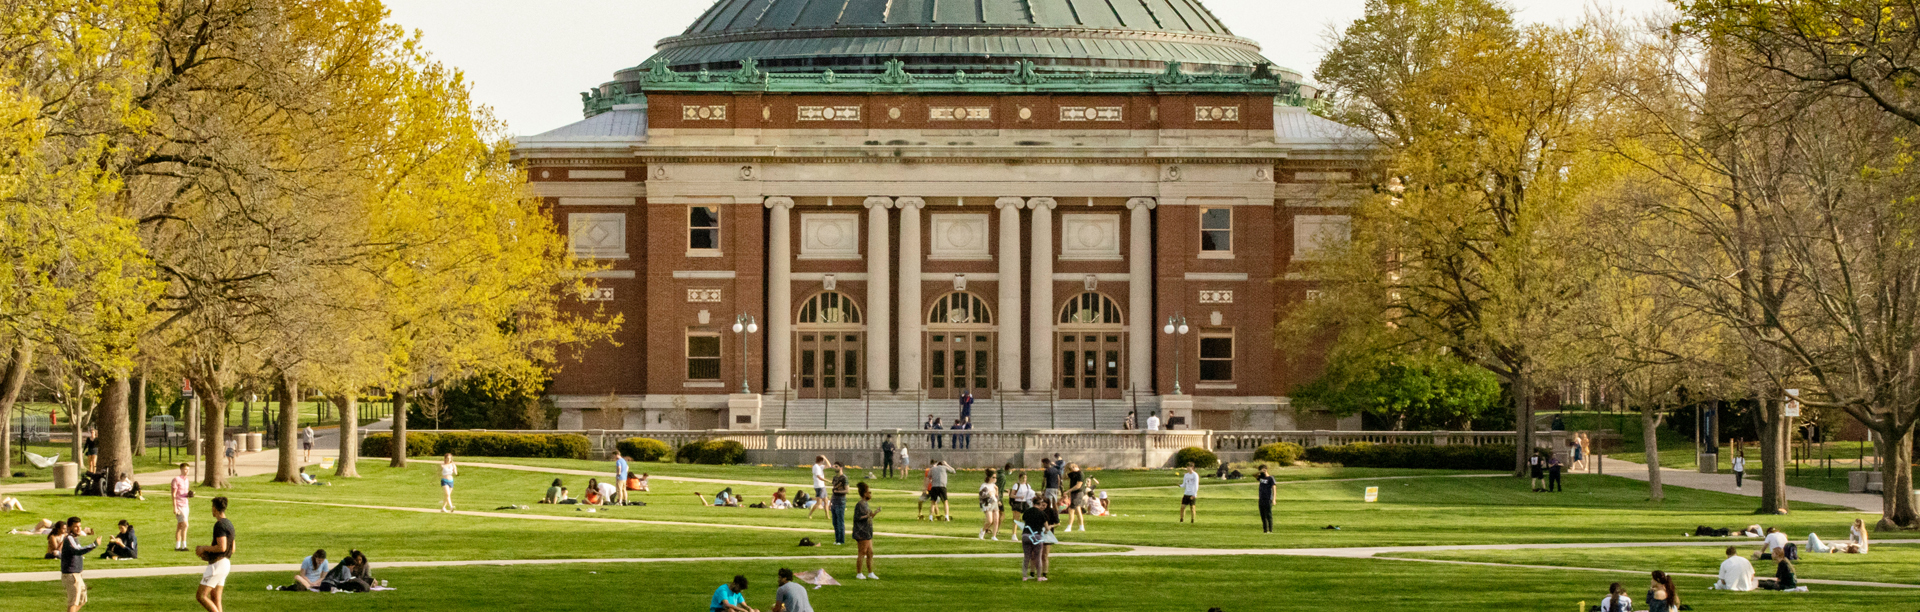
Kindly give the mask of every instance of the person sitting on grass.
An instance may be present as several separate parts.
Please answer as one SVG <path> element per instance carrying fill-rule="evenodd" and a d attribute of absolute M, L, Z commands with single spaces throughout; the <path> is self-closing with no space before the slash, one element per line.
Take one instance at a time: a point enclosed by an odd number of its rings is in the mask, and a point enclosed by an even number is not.
<path fill-rule="evenodd" d="M 629 474 L 628 478 L 625 485 L 627 491 L 650 492 L 649 475 L 644 472 L 639 474 Z"/>
<path fill-rule="evenodd" d="M 1845 552 L 1853 554 L 1864 554 L 1868 552 L 1869 545 L 1867 532 L 1862 519 L 1856 519 L 1850 528 L 1849 542 L 1845 548 Z"/>
<path fill-rule="evenodd" d="M 44 559 L 60 559 L 62 550 L 67 534 L 67 526 L 65 522 L 53 522 L 51 528 L 47 533 L 47 547 Z"/>
<path fill-rule="evenodd" d="M 300 466 L 298 475 L 300 484 L 311 485 L 318 485 L 323 484 L 318 481 L 316 477 L 308 473 L 306 466 Z"/>
<path fill-rule="evenodd" d="M 709 612 L 759 612 L 746 604 L 744 592 L 747 588 L 747 578 L 742 575 L 736 575 L 732 581 L 717 588 L 711 600 Z"/>
<path fill-rule="evenodd" d="M 317 590 L 325 592 L 367 592 L 374 585 L 364 557 L 359 551 L 353 550 L 335 566 L 332 571 L 326 573 Z"/>
<path fill-rule="evenodd" d="M 122 473 L 119 478 L 112 486 L 112 496 L 117 497 L 130 498 L 144 501 L 140 485 L 134 481 L 130 474 Z"/>
<path fill-rule="evenodd" d="M 101 559 L 116 560 L 138 559 L 138 540 L 132 525 L 128 520 L 119 520 L 118 525 L 118 533 L 107 543 L 105 552 L 101 555 Z"/>
<path fill-rule="evenodd" d="M 1726 559 L 1719 568 L 1718 579 L 1712 588 L 1716 590 L 1739 591 L 1754 591 L 1757 585 L 1754 570 L 1750 562 L 1738 553 L 1737 547 L 1730 546 L 1726 548 Z"/>
<path fill-rule="evenodd" d="M 785 487 L 780 487 L 773 494 L 769 504 L 770 509 L 792 509 L 793 505 L 786 497 Z"/>
<path fill-rule="evenodd" d="M 1777 549 L 1773 556 L 1778 561 L 1774 578 L 1768 581 L 1762 581 L 1759 586 L 1764 589 L 1785 592 L 1805 592 L 1806 588 L 1798 585 L 1794 565 L 1783 555 L 1784 549 Z"/>
<path fill-rule="evenodd" d="M 590 479 L 582 500 L 584 504 L 598 506 L 606 504 L 606 498 L 600 493 L 600 489 L 597 479 Z"/>
<path fill-rule="evenodd" d="M 1680 600 L 1677 592 L 1677 588 L 1671 576 L 1662 571 L 1654 571 L 1651 576 L 1652 580 L 1649 589 L 1647 599 L 1648 612 L 1677 612 L 1680 608 Z"/>
<path fill-rule="evenodd" d="M 561 479 L 556 478 L 546 491 L 542 499 L 536 503 L 545 504 L 560 504 L 565 498 L 565 490 Z"/>
<path fill-rule="evenodd" d="M 295 580 L 293 584 L 279 588 L 280 591 L 319 591 L 329 572 L 329 566 L 326 550 L 320 549 L 301 561 L 299 571 L 294 575 Z"/>
<path fill-rule="evenodd" d="M 739 499 L 732 491 L 731 486 L 717 493 L 710 501 L 702 493 L 696 492 L 692 493 L 701 500 L 704 506 L 719 507 L 739 507 L 740 503 Z"/>
<path fill-rule="evenodd" d="M 1768 528 L 1761 549 L 1756 555 L 1756 559 L 1763 560 L 1781 559 L 1780 553 L 1787 546 L 1788 540 L 1787 536 L 1777 528 Z"/>
<path fill-rule="evenodd" d="M 1632 599 L 1625 594 L 1625 590 L 1621 583 L 1615 582 L 1609 586 L 1609 595 L 1602 602 L 1600 606 L 1601 612 L 1632 612 Z"/>
<path fill-rule="evenodd" d="M 794 508 L 813 510 L 818 504 L 818 500 L 808 495 L 805 489 L 797 492 L 793 502 Z"/>

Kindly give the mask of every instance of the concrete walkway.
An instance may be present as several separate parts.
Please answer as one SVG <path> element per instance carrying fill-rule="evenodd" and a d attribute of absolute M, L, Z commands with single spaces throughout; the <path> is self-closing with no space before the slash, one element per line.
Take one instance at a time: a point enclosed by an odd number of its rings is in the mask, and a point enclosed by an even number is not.
<path fill-rule="evenodd" d="M 1704 474 L 1697 471 L 1668 468 L 1661 468 L 1662 486 L 1674 486 L 1712 491 L 1758 498 L 1763 487 L 1749 477 L 1744 488 L 1735 488 L 1732 474 Z M 1840 493 L 1791 486 L 1787 488 L 1789 501 L 1821 504 L 1851 508 L 1864 512 L 1877 514 L 1883 512 L 1883 500 L 1880 495 Z M 1618 476 L 1645 482 L 1649 479 L 1647 465 L 1609 458 L 1605 462 L 1607 475 Z"/>

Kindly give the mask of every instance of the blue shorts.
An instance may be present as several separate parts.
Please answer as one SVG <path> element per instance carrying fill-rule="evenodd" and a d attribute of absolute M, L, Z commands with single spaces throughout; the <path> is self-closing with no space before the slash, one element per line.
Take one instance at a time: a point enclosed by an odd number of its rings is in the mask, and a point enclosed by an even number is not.
<path fill-rule="evenodd" d="M 442 479 L 440 482 L 441 486 L 445 487 L 450 488 L 454 486 L 454 481 L 450 479 Z"/>

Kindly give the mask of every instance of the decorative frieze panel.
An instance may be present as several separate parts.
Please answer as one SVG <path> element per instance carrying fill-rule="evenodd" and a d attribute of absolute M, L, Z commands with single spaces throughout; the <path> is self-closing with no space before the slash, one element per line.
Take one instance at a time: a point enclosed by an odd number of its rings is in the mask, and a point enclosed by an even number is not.
<path fill-rule="evenodd" d="M 1061 235 L 1060 258 L 1064 260 L 1118 260 L 1122 258 L 1119 236 L 1120 232 L 1120 215 L 1113 213 L 1069 213 L 1061 215 Z"/>
<path fill-rule="evenodd" d="M 568 178 L 576 180 L 605 180 L 609 179 L 618 180 L 624 180 L 626 177 L 626 170 L 576 170 L 568 170 Z"/>
<path fill-rule="evenodd" d="M 931 215 L 932 239 L 929 244 L 931 260 L 988 260 L 992 258 L 989 249 L 988 214 L 938 213 Z"/>
<path fill-rule="evenodd" d="M 990 121 L 992 117 L 992 107 L 933 107 L 929 108 L 930 120 L 937 121 Z"/>
<path fill-rule="evenodd" d="M 613 301 L 615 297 L 615 293 L 613 287 L 593 287 L 582 290 L 580 298 L 582 302 L 608 302 Z"/>
<path fill-rule="evenodd" d="M 1215 291 L 1199 291 L 1199 303 L 1204 304 L 1233 304 L 1233 291 L 1229 290 L 1217 290 Z"/>
<path fill-rule="evenodd" d="M 1240 106 L 1195 106 L 1195 120 L 1199 122 L 1236 122 L 1240 120 Z"/>
<path fill-rule="evenodd" d="M 1060 120 L 1064 122 L 1083 122 L 1087 121 L 1116 122 L 1123 120 L 1123 107 L 1116 106 L 1088 107 L 1062 106 L 1060 110 Z"/>
<path fill-rule="evenodd" d="M 727 117 L 727 105 L 682 105 L 683 121 L 724 121 Z"/>
<path fill-rule="evenodd" d="M 718 303 L 722 301 L 723 294 L 721 289 L 687 289 L 687 301 L 690 303 Z"/>
<path fill-rule="evenodd" d="M 627 254 L 625 247 L 625 213 L 570 213 L 568 217 L 568 231 L 571 250 L 577 258 L 625 258 Z"/>
<path fill-rule="evenodd" d="M 860 121 L 861 106 L 801 106 L 798 110 L 798 120 L 803 121 Z"/>
<path fill-rule="evenodd" d="M 803 213 L 801 217 L 801 239 L 800 258 L 805 259 L 859 259 L 859 215 L 854 213 Z"/>

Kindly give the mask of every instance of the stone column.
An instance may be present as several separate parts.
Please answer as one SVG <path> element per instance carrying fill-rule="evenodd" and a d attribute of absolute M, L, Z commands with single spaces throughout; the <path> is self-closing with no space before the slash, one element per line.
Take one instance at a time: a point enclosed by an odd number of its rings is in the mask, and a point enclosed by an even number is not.
<path fill-rule="evenodd" d="M 898 270 L 899 276 L 897 291 L 899 306 L 897 335 L 899 391 L 918 394 L 923 361 L 922 330 L 926 315 L 920 278 L 922 269 L 920 213 L 925 204 L 923 199 L 918 197 L 901 197 L 894 202 L 900 213 L 900 254 Z"/>
<path fill-rule="evenodd" d="M 894 205 L 891 197 L 868 197 L 863 204 L 868 210 L 868 229 L 867 334 L 865 366 L 866 390 L 873 393 L 885 393 L 891 390 L 889 378 L 891 354 L 890 335 L 892 331 L 890 265 L 890 224 L 888 210 Z"/>
<path fill-rule="evenodd" d="M 1021 301 L 1020 270 L 1019 210 L 1026 204 L 1022 198 L 1004 197 L 996 200 L 995 205 L 1000 210 L 999 247 L 998 261 L 999 269 L 997 285 L 999 295 L 997 312 L 998 330 L 997 371 L 1000 388 L 1015 392 L 1020 388 L 1019 365 L 1022 334 L 1019 313 Z"/>
<path fill-rule="evenodd" d="M 1030 248 L 1030 271 L 1031 295 L 1029 299 L 1029 341 L 1030 345 L 1029 390 L 1036 392 L 1050 391 L 1054 375 L 1052 358 L 1054 353 L 1053 334 L 1054 325 L 1053 268 L 1054 255 L 1052 229 L 1052 213 L 1057 204 L 1051 197 L 1036 197 L 1028 200 L 1028 206 L 1032 211 L 1032 244 Z"/>
<path fill-rule="evenodd" d="M 1130 222 L 1129 267 L 1129 297 L 1128 314 L 1129 328 L 1128 358 L 1131 387 L 1137 396 L 1152 393 L 1153 341 L 1155 337 L 1155 316 L 1153 306 L 1153 273 L 1154 267 L 1151 211 L 1158 205 L 1154 198 L 1133 198 L 1126 203 L 1131 212 Z"/>
<path fill-rule="evenodd" d="M 787 197 L 768 197 L 763 204 L 771 210 L 768 228 L 768 275 L 767 306 L 765 316 L 767 339 L 767 379 L 763 387 L 774 394 L 788 391 L 791 378 L 792 350 L 791 238 L 790 217 L 793 201 Z"/>

